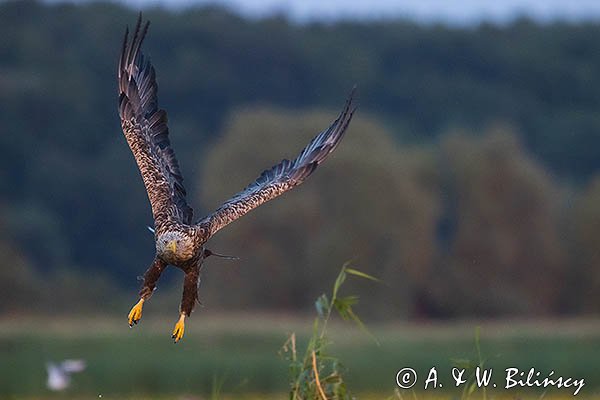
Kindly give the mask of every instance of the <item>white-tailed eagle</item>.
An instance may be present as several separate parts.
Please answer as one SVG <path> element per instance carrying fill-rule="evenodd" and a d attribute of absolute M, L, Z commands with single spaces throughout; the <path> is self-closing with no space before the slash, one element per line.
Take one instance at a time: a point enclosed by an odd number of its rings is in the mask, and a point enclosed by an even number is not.
<path fill-rule="evenodd" d="M 166 113 L 157 106 L 157 86 L 154 69 L 148 60 L 142 55 L 141 46 L 149 26 L 147 21 L 143 26 L 140 14 L 131 42 L 126 31 L 118 67 L 119 111 L 123 132 L 140 170 L 151 205 L 154 222 L 156 253 L 153 263 L 145 273 L 139 301 L 131 310 L 128 316 L 130 327 L 141 319 L 143 305 L 150 297 L 162 272 L 169 265 L 180 268 L 185 274 L 179 319 L 171 335 L 177 343 L 184 335 L 184 319 L 190 315 L 198 298 L 197 292 L 200 268 L 205 258 L 214 254 L 204 246 L 216 232 L 253 209 L 302 183 L 339 144 L 352 118 L 354 110 L 351 94 L 338 118 L 325 130 L 317 135 L 301 152 L 296 159 L 283 161 L 262 173 L 254 182 L 225 202 L 214 212 L 199 220 L 194 220 L 192 208 L 187 204 L 182 174 L 169 140 Z"/>

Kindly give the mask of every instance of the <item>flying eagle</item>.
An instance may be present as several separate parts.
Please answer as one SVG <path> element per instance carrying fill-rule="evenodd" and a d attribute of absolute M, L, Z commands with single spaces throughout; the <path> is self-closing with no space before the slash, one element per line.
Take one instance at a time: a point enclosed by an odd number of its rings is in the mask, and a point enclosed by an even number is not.
<path fill-rule="evenodd" d="M 340 115 L 328 128 L 317 135 L 301 152 L 294 161 L 284 160 L 270 169 L 264 171 L 254 182 L 225 202 L 215 211 L 202 219 L 194 221 L 192 208 L 187 204 L 182 174 L 169 140 L 166 112 L 157 106 L 157 87 L 154 68 L 141 52 L 141 47 L 150 22 L 143 24 L 140 14 L 131 42 L 126 30 L 118 66 L 119 112 L 123 132 L 139 168 L 151 205 L 154 223 L 156 254 L 152 264 L 145 273 L 139 301 L 133 306 L 128 316 L 130 328 L 141 319 L 143 305 L 150 297 L 162 272 L 169 265 L 179 268 L 185 273 L 179 319 L 171 336 L 176 343 L 183 337 L 185 318 L 190 316 L 196 303 L 200 269 L 204 259 L 211 255 L 218 255 L 205 248 L 206 242 L 219 230 L 264 203 L 301 184 L 338 145 L 350 122 L 355 109 L 352 105 L 353 89 Z"/>

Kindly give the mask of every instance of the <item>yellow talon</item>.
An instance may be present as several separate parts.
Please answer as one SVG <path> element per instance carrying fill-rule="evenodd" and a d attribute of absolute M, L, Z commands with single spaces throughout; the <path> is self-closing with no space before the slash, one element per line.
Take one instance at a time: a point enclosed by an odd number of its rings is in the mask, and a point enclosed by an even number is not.
<path fill-rule="evenodd" d="M 184 322 L 186 315 L 182 312 L 178 321 L 175 325 L 172 335 L 172 339 L 173 338 L 175 343 L 176 343 L 184 336 L 185 324 Z"/>
<path fill-rule="evenodd" d="M 142 311 L 144 300 L 142 297 L 132 308 L 128 315 L 129 325 L 131 327 L 135 324 L 141 319 L 142 315 Z"/>

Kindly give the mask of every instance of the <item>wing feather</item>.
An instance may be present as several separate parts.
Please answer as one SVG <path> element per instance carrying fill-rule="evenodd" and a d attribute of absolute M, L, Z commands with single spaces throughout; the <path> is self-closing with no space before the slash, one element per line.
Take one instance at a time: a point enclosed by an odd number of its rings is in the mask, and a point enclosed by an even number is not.
<path fill-rule="evenodd" d="M 292 161 L 285 159 L 270 169 L 266 170 L 251 184 L 228 200 L 214 212 L 197 223 L 208 227 L 211 236 L 222 228 L 264 203 L 290 190 L 303 182 L 332 151 L 338 146 L 346 131 L 355 110 L 352 105 L 354 90 L 353 89 L 340 115 L 328 128 L 317 135 L 300 153 L 296 159 Z"/>
<path fill-rule="evenodd" d="M 166 111 L 158 108 L 157 99 L 157 86 L 154 68 L 144 57 L 141 51 L 141 46 L 148 29 L 149 21 L 142 26 L 141 13 L 130 43 L 128 39 L 129 31 L 125 33 L 118 71 L 119 99 L 119 112 L 123 131 L 141 173 L 151 205 L 156 228 L 160 231 L 160 226 L 168 220 L 187 224 L 191 223 L 193 211 L 187 204 L 183 178 L 174 152 L 170 145 Z"/>

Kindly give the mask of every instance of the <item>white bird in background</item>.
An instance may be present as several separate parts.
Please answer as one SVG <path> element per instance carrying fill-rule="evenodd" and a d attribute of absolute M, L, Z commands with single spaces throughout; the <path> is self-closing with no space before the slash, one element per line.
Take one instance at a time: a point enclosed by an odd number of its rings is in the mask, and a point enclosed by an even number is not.
<path fill-rule="evenodd" d="M 48 375 L 47 386 L 50 390 L 57 391 L 61 391 L 69 387 L 71 380 L 71 374 L 85 370 L 87 364 L 82 360 L 64 360 L 62 363 L 47 362 L 46 367 Z"/>

